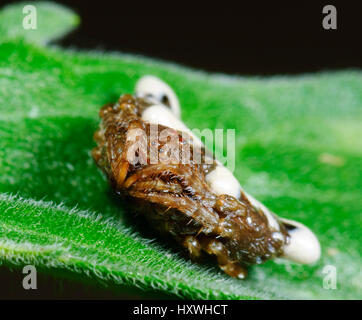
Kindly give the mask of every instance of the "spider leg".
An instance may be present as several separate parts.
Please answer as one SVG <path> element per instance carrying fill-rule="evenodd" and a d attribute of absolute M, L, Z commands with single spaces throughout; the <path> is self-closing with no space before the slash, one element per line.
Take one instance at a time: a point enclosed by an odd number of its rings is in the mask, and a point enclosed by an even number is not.
<path fill-rule="evenodd" d="M 199 258 L 201 254 L 201 249 L 202 249 L 201 245 L 199 241 L 196 237 L 189 235 L 191 236 L 185 236 L 182 242 L 182 244 L 188 251 L 192 260 L 195 260 Z"/>
<path fill-rule="evenodd" d="M 228 251 L 222 243 L 223 242 L 213 239 L 208 239 L 202 243 L 202 249 L 205 250 L 208 254 L 212 254 L 216 256 L 218 264 L 221 270 L 222 270 L 229 275 L 240 279 L 244 279 L 247 275 L 247 270 L 237 262 L 230 259 Z"/>

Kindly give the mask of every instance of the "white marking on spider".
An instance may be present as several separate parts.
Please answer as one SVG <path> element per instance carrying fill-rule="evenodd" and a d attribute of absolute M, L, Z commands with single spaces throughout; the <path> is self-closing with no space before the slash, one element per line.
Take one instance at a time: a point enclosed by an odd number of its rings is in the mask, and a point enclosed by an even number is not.
<path fill-rule="evenodd" d="M 298 222 L 291 220 L 280 218 L 281 221 L 286 224 L 294 227 L 294 229 L 287 231 L 290 235 L 290 242 L 284 248 L 284 258 L 291 260 L 298 263 L 304 264 L 308 264 L 315 263 L 320 257 L 321 253 L 321 249 L 320 244 L 317 238 L 313 232 L 309 228 L 302 224 Z"/>
<path fill-rule="evenodd" d="M 136 96 L 146 98 L 152 102 L 156 104 L 162 104 L 169 107 L 174 115 L 179 119 L 181 115 L 181 110 L 178 98 L 170 86 L 155 76 L 148 75 L 143 77 L 136 83 L 135 90 Z"/>

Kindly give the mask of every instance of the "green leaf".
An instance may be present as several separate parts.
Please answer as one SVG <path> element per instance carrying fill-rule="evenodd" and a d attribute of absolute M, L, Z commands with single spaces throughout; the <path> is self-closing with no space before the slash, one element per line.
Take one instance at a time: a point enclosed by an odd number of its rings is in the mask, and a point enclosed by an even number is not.
<path fill-rule="evenodd" d="M 32 264 L 47 272 L 56 274 L 61 270 L 112 286 L 140 287 L 151 297 L 158 292 L 186 298 L 251 299 L 295 298 L 312 299 L 345 298 L 362 298 L 361 291 L 362 125 L 362 72 L 355 70 L 296 76 L 282 76 L 265 78 L 239 77 L 205 73 L 154 60 L 115 53 L 81 52 L 42 45 L 73 27 L 78 19 L 71 11 L 57 5 L 46 3 L 36 3 L 39 27 L 37 34 L 29 30 L 21 30 L 22 5 L 8 6 L 0 14 L 0 219 L 0 262 L 10 266 Z M 236 175 L 245 188 L 281 216 L 301 221 L 313 229 L 321 241 L 323 258 L 314 266 L 302 266 L 280 259 L 250 268 L 249 278 L 244 281 L 228 278 L 213 264 L 204 265 L 192 263 L 169 241 L 145 230 L 126 205 L 113 196 L 106 180 L 96 167 L 90 155 L 94 143 L 92 136 L 99 123 L 98 110 L 103 104 L 116 100 L 121 93 L 132 93 L 135 81 L 145 73 L 161 77 L 175 89 L 183 107 L 183 119 L 190 128 L 236 128 Z M 327 264 L 337 267 L 337 290 L 323 289 L 324 268 Z"/>
<path fill-rule="evenodd" d="M 79 18 L 75 13 L 68 9 L 55 3 L 45 2 L 31 3 L 25 2 L 20 4 L 6 6 L 0 13 L 0 40 L 5 39 L 25 39 L 32 42 L 40 44 L 45 44 L 51 41 L 59 38 L 73 29 L 79 24 Z M 28 29 L 23 26 L 27 24 L 28 18 L 32 12 L 28 5 L 34 6 L 36 10 L 35 14 L 36 28 L 34 29 Z"/>

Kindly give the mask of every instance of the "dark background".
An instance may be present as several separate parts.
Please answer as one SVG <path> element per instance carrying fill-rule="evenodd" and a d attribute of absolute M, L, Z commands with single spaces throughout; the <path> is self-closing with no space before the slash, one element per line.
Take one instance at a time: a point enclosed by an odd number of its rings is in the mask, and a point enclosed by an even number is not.
<path fill-rule="evenodd" d="M 319 3 L 312 1 L 308 4 L 295 0 L 287 4 L 260 2 L 241 1 L 238 6 L 222 2 L 202 4 L 170 1 L 162 6 L 156 6 L 152 3 L 129 1 L 108 2 L 92 1 L 57 1 L 72 7 L 82 18 L 81 27 L 61 41 L 61 45 L 82 48 L 95 48 L 105 50 L 114 50 L 139 54 L 166 60 L 209 71 L 248 75 L 290 74 L 324 70 L 362 67 L 361 33 L 362 29 L 362 11 L 356 3 L 327 1 Z M 328 4 L 334 4 L 337 9 L 337 30 L 324 30 L 322 26 L 323 17 L 322 8 Z"/>
<path fill-rule="evenodd" d="M 233 4 L 223 1 L 214 2 L 210 1 L 205 2 L 197 1 L 189 2 L 171 1 L 165 2 L 125 0 L 111 1 L 103 1 L 58 0 L 57 2 L 72 8 L 81 18 L 81 25 L 65 38 L 58 42 L 62 46 L 75 48 L 109 50 L 142 55 L 165 60 L 207 71 L 246 75 L 265 75 L 306 73 L 324 70 L 334 70 L 350 68 L 362 68 L 362 6 L 356 1 L 314 1 L 291 0 L 285 3 L 278 1 L 239 1 Z M 331 4 L 337 8 L 337 30 L 325 30 L 322 26 L 323 15 L 322 10 L 324 6 Z M 0 5 L 19 1 L 0 1 Z"/>

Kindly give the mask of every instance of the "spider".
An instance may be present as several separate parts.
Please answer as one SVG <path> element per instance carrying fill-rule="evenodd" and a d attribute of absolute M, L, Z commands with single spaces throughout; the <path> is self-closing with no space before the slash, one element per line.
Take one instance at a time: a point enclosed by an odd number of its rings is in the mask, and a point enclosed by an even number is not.
<path fill-rule="evenodd" d="M 275 257 L 283 257 L 301 263 L 313 263 L 320 258 L 320 246 L 317 238 L 307 227 L 295 221 L 279 218 L 261 203 L 245 192 L 230 170 L 221 164 L 203 145 L 200 139 L 193 134 L 180 119 L 181 113 L 180 104 L 174 91 L 163 81 L 153 76 L 145 76 L 137 82 L 134 95 L 123 94 L 116 103 L 103 106 L 99 114 L 101 119 L 100 128 L 93 135 L 97 145 L 91 153 L 96 163 L 106 174 L 113 188 L 118 195 L 128 199 L 134 204 L 135 210 L 143 214 L 151 226 L 160 232 L 172 235 L 189 253 L 192 260 L 198 260 L 204 253 L 216 256 L 218 266 L 228 275 L 242 279 L 247 276 L 247 265 L 258 264 Z M 169 148 L 171 139 L 177 148 Z M 188 161 L 183 161 L 186 153 Z"/>

